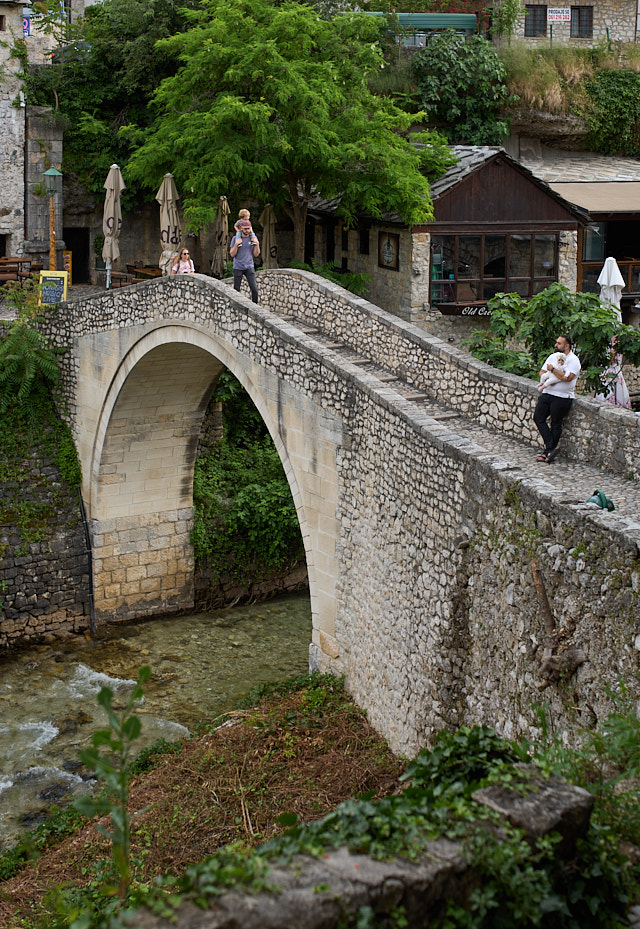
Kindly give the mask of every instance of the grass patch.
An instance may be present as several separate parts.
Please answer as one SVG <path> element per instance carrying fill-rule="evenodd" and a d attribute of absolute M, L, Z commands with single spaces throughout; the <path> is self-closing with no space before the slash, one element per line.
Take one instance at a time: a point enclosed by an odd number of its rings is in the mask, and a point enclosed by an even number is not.
<path fill-rule="evenodd" d="M 341 681 L 328 676 L 313 675 L 261 689 L 251 707 L 241 708 L 203 726 L 197 737 L 182 742 L 179 751 L 156 757 L 154 769 L 132 779 L 130 792 L 132 884 L 134 894 L 168 872 L 179 875 L 220 848 L 239 842 L 242 854 L 285 831 L 278 818 L 288 812 L 305 821 L 321 818 L 353 794 L 371 793 L 378 798 L 396 789 L 403 767 L 346 694 Z M 109 857 L 108 844 L 89 822 L 71 835 L 51 836 L 43 854 L 34 863 L 27 863 L 0 887 L 0 925 L 5 929 L 52 929 L 57 926 L 56 903 L 46 895 L 64 881 L 92 895 L 103 876 L 100 863 Z"/>
<path fill-rule="evenodd" d="M 570 750 L 544 729 L 539 745 L 509 743 L 489 729 L 477 726 L 439 734 L 432 749 L 422 751 L 405 771 L 344 692 L 341 680 L 316 674 L 259 689 L 249 704 L 207 724 L 197 737 L 184 742 L 177 753 L 163 757 L 153 770 L 133 781 L 130 794 L 133 871 L 129 905 L 159 907 L 167 915 L 185 893 L 205 907 L 227 888 L 270 889 L 270 864 L 290 861 L 295 854 L 322 855 L 327 848 L 343 847 L 381 859 L 394 855 L 417 858 L 430 840 L 442 835 L 461 843 L 478 879 L 461 899 L 448 900 L 444 917 L 432 923 L 435 929 L 516 929 L 538 926 L 544 929 L 623 929 L 629 903 L 637 903 L 640 873 L 640 807 L 637 784 L 640 735 L 634 693 L 622 685 L 612 696 L 617 706 L 598 732 L 583 733 L 582 747 Z M 0 924 L 7 929 L 58 929 L 69 925 L 69 913 L 83 913 L 83 927 L 121 925 L 103 921 L 115 908 L 101 890 L 107 873 L 108 847 L 95 828 L 101 821 L 85 824 L 0 887 Z M 537 790 L 536 779 L 523 781 L 514 764 L 535 759 L 542 777 L 556 771 L 581 782 L 597 796 L 591 829 L 570 860 L 559 859 L 553 835 L 532 842 L 472 799 L 477 788 L 493 783 L 519 791 Z M 401 925 L 381 900 L 381 912 L 359 913 L 357 927 Z M 62 880 L 71 884 L 63 896 L 47 895 Z"/>

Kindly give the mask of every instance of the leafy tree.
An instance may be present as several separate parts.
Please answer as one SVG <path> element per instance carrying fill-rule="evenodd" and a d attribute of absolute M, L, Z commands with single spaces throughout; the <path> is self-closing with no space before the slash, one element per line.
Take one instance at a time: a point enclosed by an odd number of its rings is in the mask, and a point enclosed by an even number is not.
<path fill-rule="evenodd" d="M 499 111 L 508 100 L 505 68 L 500 58 L 489 42 L 481 36 L 475 35 L 468 39 L 449 29 L 432 38 L 425 48 L 415 53 L 413 60 L 414 75 L 421 93 L 421 104 L 429 119 L 435 122 L 451 141 L 483 145 L 500 143 L 508 133 L 508 123 L 499 119 Z"/>
<path fill-rule="evenodd" d="M 25 80 L 29 104 L 52 106 L 66 119 L 64 158 L 64 173 L 75 175 L 89 191 L 104 196 L 103 184 L 112 163 L 124 164 L 137 144 L 135 133 L 147 128 L 154 118 L 149 102 L 160 82 L 175 71 L 177 64 L 167 53 L 156 48 L 158 39 L 175 34 L 188 25 L 182 11 L 184 7 L 194 6 L 197 0 L 105 0 L 88 8 L 85 20 L 74 25 L 73 32 L 59 35 L 60 47 L 50 65 L 30 67 Z M 125 205 L 139 195 L 139 189 L 127 179 L 127 189 L 122 197 Z M 53 18 L 44 7 L 39 17 L 45 25 Z M 126 123 L 130 128 L 127 136 L 120 134 L 120 127 Z"/>
<path fill-rule="evenodd" d="M 632 327 L 620 323 L 612 309 L 603 305 L 596 294 L 588 293 L 573 293 L 562 284 L 555 283 L 527 301 L 515 293 L 495 295 L 488 304 L 492 312 L 489 330 L 475 330 L 467 344 L 472 354 L 480 359 L 504 370 L 536 379 L 546 357 L 551 353 L 556 336 L 567 333 L 571 337 L 582 365 L 582 375 L 587 388 L 601 393 L 603 387 L 603 374 L 612 362 L 612 339 L 615 338 L 616 350 L 634 365 L 640 364 L 640 333 Z"/>
<path fill-rule="evenodd" d="M 403 135 L 418 118 L 402 111 L 389 100 L 372 95 L 366 78 L 384 64 L 378 39 L 383 25 L 374 17 L 348 13 L 324 20 L 313 7 L 291 0 L 277 6 L 265 0 L 204 0 L 198 10 L 186 14 L 192 26 L 187 32 L 159 42 L 161 52 L 179 56 L 183 64 L 178 73 L 163 82 L 155 97 L 160 112 L 154 130 L 130 161 L 130 173 L 152 187 L 171 169 L 183 194 L 186 218 L 192 229 L 214 220 L 219 195 L 251 196 L 287 210 L 294 223 L 295 257 L 302 261 L 308 201 L 315 195 L 341 197 L 339 212 L 347 223 L 352 222 L 359 208 L 371 216 L 380 216 L 383 210 L 397 211 L 409 223 L 427 222 L 433 215 L 426 172 L 436 174 L 453 162 L 443 140 L 435 134 L 422 134 L 423 148 L 412 146 Z"/>
<path fill-rule="evenodd" d="M 492 10 L 491 23 L 492 32 L 500 36 L 507 36 L 510 44 L 511 37 L 519 23 L 520 23 L 526 18 L 526 11 L 519 0 L 495 0 Z"/>

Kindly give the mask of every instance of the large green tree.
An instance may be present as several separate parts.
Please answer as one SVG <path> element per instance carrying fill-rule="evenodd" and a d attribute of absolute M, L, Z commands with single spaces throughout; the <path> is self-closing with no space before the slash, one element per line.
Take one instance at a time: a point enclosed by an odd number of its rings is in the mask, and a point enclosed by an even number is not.
<path fill-rule="evenodd" d="M 128 163 L 130 172 L 151 187 L 157 186 L 166 170 L 174 174 L 184 199 L 186 218 L 192 229 L 213 221 L 220 195 L 250 196 L 288 211 L 294 223 L 295 256 L 302 260 L 308 201 L 316 194 L 325 197 L 341 196 L 339 214 L 350 223 L 360 209 L 372 217 L 395 210 L 409 223 L 427 222 L 433 215 L 426 174 L 436 174 L 452 161 L 443 139 L 435 134 L 423 134 L 424 147 L 412 145 L 404 135 L 415 120 L 387 99 L 374 96 L 368 88 L 367 76 L 385 65 L 378 40 L 382 26 L 377 18 L 345 12 L 328 21 L 308 4 L 289 1 L 277 6 L 267 0 L 207 0 L 187 15 L 192 28 L 159 43 L 159 48 L 180 58 L 183 67 L 162 83 L 156 95 L 159 116 L 152 131 Z"/>
<path fill-rule="evenodd" d="M 156 114 L 150 110 L 150 100 L 161 81 L 176 71 L 177 63 L 156 47 L 157 40 L 175 34 L 188 25 L 183 13 L 184 6 L 195 6 L 198 0 L 105 0 L 88 8 L 85 18 L 69 28 L 59 22 L 60 3 L 56 0 L 47 0 L 36 5 L 39 28 L 52 33 L 61 45 L 50 64 L 30 67 L 25 78 L 29 104 L 52 106 L 66 121 L 64 144 L 64 171 L 77 177 L 86 188 L 102 197 L 104 180 L 112 163 L 124 164 L 136 145 L 134 128 L 139 132 L 148 127 Z M 140 190 L 127 179 L 126 201 L 135 199 Z M 118 130 L 125 124 L 131 127 L 127 136 Z"/>

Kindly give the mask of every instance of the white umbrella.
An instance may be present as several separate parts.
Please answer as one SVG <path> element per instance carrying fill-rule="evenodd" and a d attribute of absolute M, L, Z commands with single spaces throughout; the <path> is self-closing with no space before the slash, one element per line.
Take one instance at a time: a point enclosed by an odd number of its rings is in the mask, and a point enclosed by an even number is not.
<path fill-rule="evenodd" d="M 218 277 L 222 279 L 228 258 L 227 250 L 228 244 L 228 218 L 230 211 L 226 195 L 220 197 L 213 230 L 214 242 L 213 254 L 211 264 L 211 272 Z"/>
<path fill-rule="evenodd" d="M 265 207 L 258 220 L 263 229 L 261 252 L 263 259 L 263 266 L 265 269 L 278 268 L 276 235 L 275 234 L 276 217 L 272 206 L 268 203 Z"/>
<path fill-rule="evenodd" d="M 610 305 L 615 308 L 619 321 L 622 319 L 620 310 L 621 292 L 626 285 L 625 281 L 614 258 L 610 257 L 606 260 L 597 282 L 600 286 L 600 301 L 605 305 Z"/>
<path fill-rule="evenodd" d="M 166 173 L 155 199 L 160 205 L 161 252 L 159 260 L 159 266 L 165 276 L 169 274 L 180 245 L 182 233 L 177 204 L 179 198 L 172 173 Z"/>
<path fill-rule="evenodd" d="M 106 191 L 103 216 L 103 227 L 104 243 L 102 251 L 102 257 L 105 262 L 107 271 L 106 286 L 109 289 L 111 282 L 111 272 L 112 264 L 119 256 L 119 237 L 122 220 L 120 200 L 121 194 L 126 188 L 118 165 L 113 164 L 103 185 Z"/>
<path fill-rule="evenodd" d="M 622 289 L 627 285 L 614 258 L 608 257 L 596 282 L 600 285 L 600 302 L 614 310 L 619 322 L 623 321 L 620 308 Z M 606 387 L 606 393 L 597 393 L 596 397 L 617 406 L 621 406 L 631 409 L 630 397 L 622 371 L 622 358 L 616 351 L 612 342 L 612 363 L 602 375 L 602 380 Z"/>

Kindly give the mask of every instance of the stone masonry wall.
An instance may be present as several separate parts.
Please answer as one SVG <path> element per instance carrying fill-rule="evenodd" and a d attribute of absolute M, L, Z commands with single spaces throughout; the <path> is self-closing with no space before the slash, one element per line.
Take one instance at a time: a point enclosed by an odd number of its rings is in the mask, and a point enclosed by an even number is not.
<path fill-rule="evenodd" d="M 22 255 L 22 244 L 24 236 L 24 156 L 25 118 L 24 99 L 21 95 L 22 83 L 18 75 L 21 69 L 20 60 L 12 55 L 14 43 L 22 38 L 22 6 L 13 4 L 0 4 L 0 13 L 4 19 L 5 29 L 0 34 L 0 235 L 6 237 L 6 255 Z"/>
<path fill-rule="evenodd" d="M 582 47 L 594 45 L 604 39 L 616 42 L 634 42 L 636 38 L 636 25 L 637 5 L 635 0 L 580 0 L 572 6 L 593 6 L 593 36 L 588 38 L 571 38 L 570 33 L 570 22 L 553 22 L 553 41 L 575 45 Z M 526 43 L 545 44 L 549 42 L 550 32 L 548 23 L 547 35 L 534 38 L 526 37 Z M 524 21 L 518 25 L 515 34 L 520 38 L 524 38 Z"/>
<path fill-rule="evenodd" d="M 567 729 L 569 740 L 577 728 L 600 723 L 613 706 L 604 691 L 619 691 L 619 681 L 633 682 L 640 666 L 640 568 L 637 539 L 609 524 L 602 512 L 591 514 L 589 505 L 564 506 L 560 495 L 541 494 L 534 480 L 510 484 L 500 472 L 482 473 L 475 470 L 468 486 L 469 539 L 459 543 L 462 551 L 453 606 L 453 655 L 457 654 L 461 671 L 450 707 L 452 724 L 472 720 L 494 725 L 508 738 L 537 738 L 541 734 L 535 706 L 546 703 L 549 728 Z M 553 624 L 546 622 L 536 586 L 532 564 L 538 568 L 553 615 Z"/>
<path fill-rule="evenodd" d="M 455 347 L 391 316 L 365 300 L 351 297 L 321 278 L 313 277 L 317 298 L 309 298 L 308 287 L 294 271 L 263 271 L 258 276 L 261 302 L 283 313 L 290 313 L 332 335 L 378 363 L 382 364 L 450 409 L 473 415 L 476 421 L 494 430 L 511 434 L 535 446 L 539 435 L 532 421 L 532 410 L 538 394 L 535 382 L 494 369 Z M 633 413 L 590 398 L 578 397 L 563 431 L 569 439 L 563 452 L 566 456 L 638 480 L 640 476 L 640 419 Z"/>
<path fill-rule="evenodd" d="M 44 524 L 41 541 L 25 543 L 20 533 L 16 513 L 4 514 L 0 522 L 0 648 L 58 639 L 87 629 L 89 625 L 88 559 L 78 500 L 73 491 L 63 489 L 57 469 L 51 461 L 33 458 L 28 465 L 29 484 L 20 483 L 21 499 L 43 504 L 47 500 L 40 488 L 43 483 L 53 488 L 47 495 L 55 512 L 48 515 Z M 0 485 L 0 501 L 15 497 L 16 486 L 6 482 Z"/>
<path fill-rule="evenodd" d="M 535 737 L 539 724 L 534 708 L 543 686 L 559 727 L 571 728 L 575 713 L 602 716 L 612 707 L 605 686 L 616 686 L 618 674 L 631 681 L 640 669 L 638 549 L 640 526 L 584 504 L 569 503 L 541 481 L 461 437 L 343 358 L 264 309 L 234 295 L 226 286 L 196 277 L 151 283 L 51 311 L 47 324 L 62 342 L 72 340 L 74 332 L 157 320 L 167 311 L 173 319 L 194 317 L 281 384 L 280 452 L 290 454 L 303 436 L 284 435 L 286 405 L 307 403 L 343 424 L 335 434 L 335 485 L 315 474 L 312 494 L 296 498 L 307 542 L 312 600 L 319 570 L 334 571 L 335 625 L 319 630 L 315 612 L 311 666 L 346 674 L 349 689 L 396 751 L 411 754 L 444 726 L 486 721 L 513 737 Z M 442 401 L 441 384 L 451 385 L 452 403 L 495 428 L 526 433 L 536 385 L 491 369 L 312 275 L 276 271 L 260 273 L 261 298 L 306 319 L 385 363 Z M 610 467 L 626 467 L 637 459 L 637 419 L 631 414 L 612 415 L 598 403 L 578 400 L 572 426 L 573 442 L 593 455 L 587 439 L 598 426 L 598 444 Z M 530 563 L 538 561 L 560 629 L 544 630 Z M 318 535 L 310 539 L 305 509 L 315 498 L 319 507 L 329 493 Z M 69 374 L 73 373 L 72 351 L 65 356 Z M 554 676 L 569 661 L 566 676 Z"/>
<path fill-rule="evenodd" d="M 360 229 L 348 230 L 348 249 L 342 250 L 342 227 L 337 223 L 334 230 L 336 260 L 340 265 L 340 256 L 347 258 L 349 271 L 356 273 L 364 273 L 370 275 L 369 295 L 372 302 L 405 320 L 414 320 L 429 300 L 429 235 L 425 233 L 412 234 L 406 227 L 375 225 L 369 230 L 369 254 L 362 254 L 360 250 Z M 385 233 L 391 233 L 399 236 L 398 270 L 380 267 L 378 263 L 378 236 Z M 326 250 L 323 239 L 318 237 L 316 248 L 318 260 L 323 260 Z"/>

